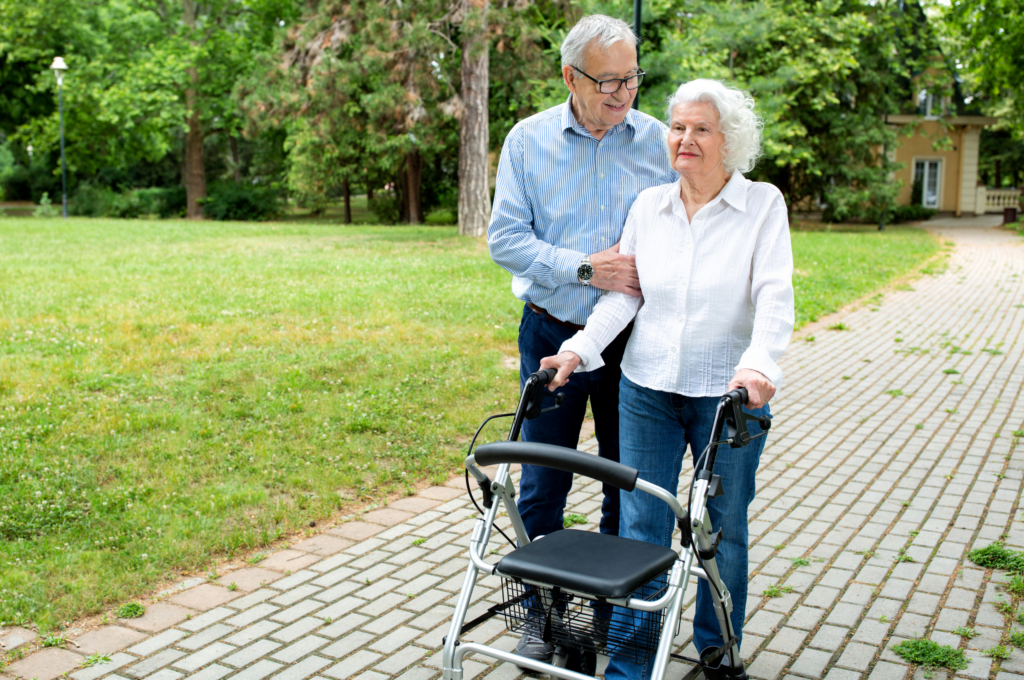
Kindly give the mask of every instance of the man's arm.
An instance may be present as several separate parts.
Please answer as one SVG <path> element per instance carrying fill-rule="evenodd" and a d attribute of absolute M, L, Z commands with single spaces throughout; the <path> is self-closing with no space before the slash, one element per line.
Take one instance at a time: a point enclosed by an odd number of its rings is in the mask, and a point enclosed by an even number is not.
<path fill-rule="evenodd" d="M 537 238 L 534 228 L 534 210 L 526 188 L 524 134 L 522 128 L 514 128 L 505 141 L 498 167 L 494 204 L 488 232 L 488 245 L 493 260 L 513 275 L 529 279 L 546 288 L 555 288 L 560 285 L 578 283 L 577 270 L 585 253 L 558 247 Z M 591 255 L 594 274 L 591 285 L 598 288 L 620 292 L 636 297 L 640 295 L 634 257 L 619 254 L 617 244 L 608 249 Z"/>

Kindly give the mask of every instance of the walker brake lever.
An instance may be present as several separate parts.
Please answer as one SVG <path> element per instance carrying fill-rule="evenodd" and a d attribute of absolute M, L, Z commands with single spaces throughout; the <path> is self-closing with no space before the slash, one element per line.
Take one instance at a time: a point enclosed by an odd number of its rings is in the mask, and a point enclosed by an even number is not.
<path fill-rule="evenodd" d="M 771 416 L 752 416 L 743 411 L 741 407 L 747 400 L 747 391 L 743 388 L 739 388 L 728 393 L 723 399 L 728 400 L 732 411 L 724 417 L 727 430 L 729 443 L 731 448 L 741 448 L 758 438 L 766 436 L 771 426 Z M 748 426 L 748 422 L 757 422 L 764 431 L 757 435 L 751 436 Z"/>
<path fill-rule="evenodd" d="M 566 393 L 556 393 L 556 405 L 551 407 L 546 408 L 541 410 L 540 414 L 548 413 L 557 409 L 565 403 L 566 397 Z"/>

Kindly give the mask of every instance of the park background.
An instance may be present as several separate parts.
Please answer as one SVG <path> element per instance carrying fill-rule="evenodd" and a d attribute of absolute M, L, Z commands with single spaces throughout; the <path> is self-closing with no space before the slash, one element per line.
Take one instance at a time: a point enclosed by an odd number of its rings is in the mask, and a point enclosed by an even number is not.
<path fill-rule="evenodd" d="M 10 216 L 0 220 L 0 564 L 0 625 L 33 624 L 45 631 L 148 592 L 186 572 L 206 571 L 218 558 L 255 554 L 317 523 L 447 479 L 483 415 L 510 407 L 516 397 L 515 342 L 521 308 L 509 293 L 507 275 L 489 261 L 484 244 L 449 227 L 473 207 L 459 191 L 461 171 L 488 172 L 510 127 L 523 117 L 564 100 L 557 46 L 578 16 L 598 11 L 630 19 L 632 7 L 609 3 L 284 2 L 0 1 L 0 181 Z M 766 121 L 765 157 L 751 176 L 781 186 L 791 206 L 818 207 L 825 222 L 793 220 L 799 325 L 917 275 L 942 272 L 945 248 L 921 229 L 872 226 L 898 217 L 892 162 L 877 150 L 899 142 L 885 115 L 915 112 L 920 91 L 929 89 L 955 106 L 1000 118 L 983 136 L 981 175 L 996 186 L 1019 184 L 1022 153 L 1021 8 L 1011 3 L 729 2 L 645 3 L 641 109 L 660 117 L 669 91 L 692 77 L 717 77 L 751 90 Z M 62 91 L 71 221 L 54 219 L 61 192 L 59 115 L 51 61 L 57 55 L 69 64 Z M 487 141 L 478 157 L 460 159 L 465 135 L 479 134 L 483 117 Z M 482 110 L 463 96 L 465 83 L 483 78 L 490 88 Z M 480 216 L 463 219 L 462 232 L 480 233 Z"/>

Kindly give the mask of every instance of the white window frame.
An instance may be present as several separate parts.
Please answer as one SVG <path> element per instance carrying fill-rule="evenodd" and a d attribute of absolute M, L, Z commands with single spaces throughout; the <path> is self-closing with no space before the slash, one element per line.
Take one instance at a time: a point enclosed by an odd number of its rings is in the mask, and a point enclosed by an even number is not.
<path fill-rule="evenodd" d="M 936 206 L 932 209 L 940 210 L 943 203 L 944 178 L 944 165 L 945 159 L 941 157 L 918 157 L 916 156 L 912 158 L 912 164 L 911 185 L 916 177 L 916 168 L 918 162 L 928 163 L 929 162 L 934 162 L 938 164 L 936 189 Z M 922 192 L 922 206 L 927 207 L 924 202 L 927 189 L 924 185 Z"/>

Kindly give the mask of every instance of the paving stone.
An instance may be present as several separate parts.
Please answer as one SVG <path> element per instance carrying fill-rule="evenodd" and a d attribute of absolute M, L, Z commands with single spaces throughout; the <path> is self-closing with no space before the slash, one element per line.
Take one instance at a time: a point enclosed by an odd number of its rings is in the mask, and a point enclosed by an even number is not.
<path fill-rule="evenodd" d="M 143 633 L 119 626 L 110 625 L 80 636 L 74 639 L 77 651 L 82 654 L 89 655 L 95 654 L 108 655 L 137 643 L 146 637 Z"/>
<path fill-rule="evenodd" d="M 337 536 L 332 535 L 325 533 L 305 540 L 295 544 L 292 547 L 297 550 L 320 556 L 332 556 L 353 545 L 353 541 Z"/>
<path fill-rule="evenodd" d="M 78 668 L 83 660 L 82 656 L 66 650 L 51 647 L 45 648 L 11 664 L 4 669 L 7 674 L 28 680 L 53 680 L 65 673 L 69 673 Z"/>
<path fill-rule="evenodd" d="M 852 669 L 860 671 L 866 671 L 874 658 L 877 651 L 876 647 L 854 642 L 850 642 L 843 651 L 837 663 L 839 667 Z"/>
<path fill-rule="evenodd" d="M 796 628 L 784 627 L 769 639 L 766 649 L 786 654 L 791 654 L 796 650 L 800 649 L 808 635 L 807 631 L 800 630 Z M 743 632 L 746 634 L 746 627 Z"/>
<path fill-rule="evenodd" d="M 374 670 L 393 675 L 397 675 L 403 672 L 426 655 L 427 650 L 421 648 L 413 645 L 409 645 L 394 652 L 390 653 L 384 661 L 374 667 Z"/>
<path fill-rule="evenodd" d="M 331 535 L 356 542 L 361 542 L 381 532 L 384 528 L 380 525 L 357 521 L 353 521 L 339 525 L 327 532 Z"/>
<path fill-rule="evenodd" d="M 330 643 L 329 639 L 320 637 L 313 635 L 307 635 L 299 641 L 275 652 L 271 657 L 272 659 L 286 663 L 292 663 L 305 656 Z M 322 666 L 313 670 L 310 674 L 319 670 Z M 325 661 L 324 666 L 331 662 Z"/>
<path fill-rule="evenodd" d="M 223 621 L 228 625 L 239 627 L 243 627 L 269 616 L 279 611 L 280 608 L 268 603 L 262 603 L 246 610 L 229 619 Z"/>
<path fill-rule="evenodd" d="M 402 523 L 415 517 L 415 513 L 401 510 L 391 507 L 387 507 L 369 512 L 364 515 L 364 519 L 368 522 L 389 527 Z"/>
<path fill-rule="evenodd" d="M 135 678 L 141 678 L 150 676 L 159 670 L 185 656 L 186 652 L 170 649 L 166 649 L 126 669 L 123 673 L 128 676 Z"/>
<path fill-rule="evenodd" d="M 309 554 L 314 551 L 304 551 L 293 549 L 285 549 L 272 554 L 258 563 L 260 568 L 284 572 L 296 572 L 308 567 L 322 559 L 319 555 L 313 554 Z"/>
<path fill-rule="evenodd" d="M 236 610 L 244 610 L 277 596 L 279 594 L 277 591 L 266 588 L 262 588 L 251 592 L 238 600 L 230 602 L 226 606 Z"/>
<path fill-rule="evenodd" d="M 266 677 L 279 671 L 283 668 L 282 664 L 270 660 L 264 659 L 233 676 L 231 680 L 261 680 Z"/>
<path fill-rule="evenodd" d="M 238 668 L 244 667 L 256 660 L 268 655 L 282 647 L 281 644 L 265 639 L 261 639 L 222 659 L 221 663 Z"/>
<path fill-rule="evenodd" d="M 222 624 L 216 624 L 207 628 L 200 633 L 190 636 L 176 644 L 177 647 L 188 650 L 196 650 L 236 631 L 233 627 Z"/>
<path fill-rule="evenodd" d="M 251 592 L 282 578 L 283 574 L 270 570 L 257 567 L 250 567 L 237 570 L 226 574 L 217 579 L 218 584 L 226 587 L 233 583 L 240 590 L 244 592 Z"/>
<path fill-rule="evenodd" d="M 223 607 L 217 607 L 206 612 L 198 616 L 195 616 L 177 626 L 180 629 L 195 632 L 203 629 L 226 618 L 231 617 L 237 613 L 234 610 Z"/>
<path fill-rule="evenodd" d="M 756 678 L 762 680 L 774 680 L 782 675 L 782 671 L 789 664 L 789 656 L 768 651 L 764 651 L 757 655 L 753 662 L 748 668 L 748 673 L 751 678 Z"/>
<path fill-rule="evenodd" d="M 811 647 L 826 650 L 834 651 L 840 648 L 848 632 L 848 629 L 827 625 L 822 625 L 809 643 Z"/>
<path fill-rule="evenodd" d="M 226 588 L 209 584 L 204 584 L 185 591 L 169 599 L 171 603 L 199 611 L 206 611 L 241 597 L 243 593 L 235 591 L 231 591 Z"/>
<path fill-rule="evenodd" d="M 277 621 L 283 623 L 291 623 L 311 613 L 323 608 L 324 603 L 315 600 L 307 599 L 277 613 L 272 615 L 271 620 Z"/>
<path fill-rule="evenodd" d="M 263 620 L 242 630 L 235 634 L 223 640 L 226 642 L 240 647 L 246 645 L 255 640 L 268 636 L 278 629 L 283 625 L 271 621 Z"/>
<path fill-rule="evenodd" d="M 166 668 L 148 676 L 148 680 L 178 680 L 184 677 L 184 674 L 173 670 L 169 668 Z"/>
<path fill-rule="evenodd" d="M 5 649 L 9 651 L 13 650 L 18 647 L 33 641 L 37 638 L 36 633 L 27 629 L 19 627 L 12 627 L 0 629 L 0 645 Z"/>
<path fill-rule="evenodd" d="M 410 512 L 415 514 L 419 514 L 437 507 L 441 505 L 441 501 L 434 499 L 423 497 L 422 494 L 419 496 L 412 496 L 403 498 L 390 503 L 389 507 L 399 510 Z"/>
<path fill-rule="evenodd" d="M 159 650 L 169 646 L 181 639 L 187 637 L 188 634 L 182 631 L 172 629 L 167 630 L 140 643 L 126 650 L 129 653 L 139 656 L 147 656 Z"/>
<path fill-rule="evenodd" d="M 790 668 L 792 672 L 811 678 L 820 678 L 825 668 L 831 659 L 832 655 L 832 651 L 823 651 L 807 648 L 802 651 Z"/>
<path fill-rule="evenodd" d="M 119 619 L 120 625 L 146 632 L 156 632 L 164 630 L 186 620 L 193 613 L 188 609 L 167 603 L 161 602 L 148 606 L 143 617 L 131 619 Z"/>
<path fill-rule="evenodd" d="M 232 669 L 218 664 L 214 664 L 202 670 L 189 676 L 189 680 L 219 680 L 227 675 L 236 672 Z"/>
<path fill-rule="evenodd" d="M 293 589 L 297 586 L 306 582 L 320 575 L 319 572 L 311 570 L 300 570 L 277 581 L 271 587 L 276 590 L 283 591 L 288 591 Z"/>
<path fill-rule="evenodd" d="M 346 656 L 352 652 L 368 644 L 374 639 L 374 635 L 360 631 L 348 635 L 342 638 L 337 642 L 326 648 L 321 650 L 321 654 L 334 658 L 341 658 Z"/>
<path fill-rule="evenodd" d="M 904 680 L 910 672 L 909 668 L 905 666 L 885 661 L 879 661 L 873 668 L 871 673 L 868 677 L 868 680 Z"/>
<path fill-rule="evenodd" d="M 381 655 L 367 650 L 362 650 L 348 657 L 337 664 L 322 672 L 323 674 L 338 680 L 346 680 L 365 668 L 380 661 Z"/>
<path fill-rule="evenodd" d="M 70 677 L 76 680 L 93 680 L 110 674 L 114 671 L 124 666 L 137 661 L 137 657 L 124 653 L 113 653 L 109 656 L 110 661 L 103 663 L 99 663 L 70 674 Z"/>
<path fill-rule="evenodd" d="M 218 642 L 207 645 L 202 649 L 190 655 L 175 661 L 171 667 L 191 673 L 215 661 L 221 657 L 236 650 L 236 647 L 221 642 Z"/>
<path fill-rule="evenodd" d="M 449 501 L 464 495 L 465 492 L 464 485 L 462 489 L 457 489 L 441 486 L 434 486 L 420 491 L 417 495 L 429 499 L 441 501 Z"/>
<path fill-rule="evenodd" d="M 331 661 L 320 657 L 312 656 L 298 663 L 288 666 L 287 669 L 273 676 L 272 680 L 301 680 L 313 675 L 325 667 L 330 665 Z"/>

